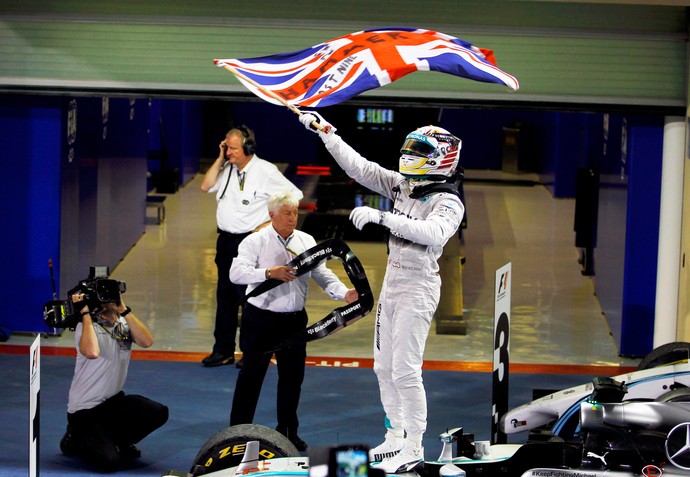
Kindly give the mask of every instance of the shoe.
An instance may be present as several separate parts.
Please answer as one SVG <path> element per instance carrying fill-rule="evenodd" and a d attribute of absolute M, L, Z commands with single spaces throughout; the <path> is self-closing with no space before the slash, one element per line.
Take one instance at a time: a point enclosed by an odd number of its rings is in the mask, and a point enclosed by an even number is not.
<path fill-rule="evenodd" d="M 227 365 L 235 363 L 234 355 L 224 355 L 220 353 L 216 353 L 214 352 L 207 356 L 201 361 L 204 366 L 209 367 L 215 367 L 223 365 Z"/>
<path fill-rule="evenodd" d="M 64 455 L 71 456 L 77 455 L 78 451 L 76 443 L 71 431 L 71 427 L 67 425 L 67 430 L 60 442 L 60 447 L 61 451 Z"/>
<path fill-rule="evenodd" d="M 299 436 L 295 434 L 294 436 L 289 437 L 289 439 L 298 451 L 303 452 L 308 450 L 308 446 L 305 441 L 302 440 Z"/>
<path fill-rule="evenodd" d="M 418 447 L 404 446 L 398 453 L 391 457 L 385 458 L 381 462 L 373 464 L 371 468 L 379 469 L 388 474 L 394 474 L 408 472 L 414 469 L 418 464 L 424 460 L 424 452 L 423 447 Z"/>
<path fill-rule="evenodd" d="M 283 432 L 281 430 L 275 429 L 280 433 L 287 437 L 289 441 L 293 444 L 298 451 L 303 452 L 308 450 L 308 446 L 306 442 L 301 439 L 297 434 L 289 431 Z"/>
<path fill-rule="evenodd" d="M 386 434 L 384 442 L 377 446 L 369 450 L 369 458 L 370 462 L 379 462 L 388 457 L 391 457 L 397 454 L 403 447 L 405 438 L 396 436 L 390 429 Z"/>
<path fill-rule="evenodd" d="M 236 368 L 241 369 L 243 368 L 243 358 L 241 358 L 235 362 L 235 364 Z"/>
<path fill-rule="evenodd" d="M 127 460 L 139 458 L 141 457 L 141 451 L 133 444 L 130 444 L 119 447 L 118 450 L 121 458 Z"/>

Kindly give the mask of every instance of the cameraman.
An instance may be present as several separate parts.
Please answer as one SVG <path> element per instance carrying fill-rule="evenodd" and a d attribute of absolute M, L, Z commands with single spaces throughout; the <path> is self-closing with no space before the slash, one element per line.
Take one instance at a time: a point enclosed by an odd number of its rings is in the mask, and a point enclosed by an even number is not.
<path fill-rule="evenodd" d="M 125 304 L 118 291 L 116 303 L 99 303 L 79 290 L 69 296 L 82 320 L 76 325 L 75 334 L 77 353 L 75 370 L 69 393 L 67 430 L 59 445 L 64 454 L 77 456 L 103 471 L 109 472 L 116 470 L 127 460 L 140 457 L 141 452 L 133 445 L 167 422 L 168 417 L 168 407 L 139 395 L 126 395 L 122 390 L 126 380 L 133 342 L 146 349 L 153 344 L 152 334 Z"/>

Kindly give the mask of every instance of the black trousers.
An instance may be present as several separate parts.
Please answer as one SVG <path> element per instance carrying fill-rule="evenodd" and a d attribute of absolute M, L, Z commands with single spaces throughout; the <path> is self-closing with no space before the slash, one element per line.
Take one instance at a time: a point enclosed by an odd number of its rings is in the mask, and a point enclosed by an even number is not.
<path fill-rule="evenodd" d="M 233 260 L 237 255 L 239 243 L 249 234 L 231 234 L 219 230 L 217 241 L 215 262 L 217 266 L 218 278 L 216 295 L 217 305 L 214 333 L 215 341 L 212 352 L 228 356 L 234 354 L 235 348 L 235 338 L 238 326 L 238 312 L 245 293 L 246 285 L 234 285 L 230 280 L 229 273 Z"/>
<path fill-rule="evenodd" d="M 118 449 L 138 442 L 155 430 L 162 426 L 168 419 L 168 410 L 167 406 L 139 395 L 126 395 L 121 391 L 94 408 L 68 413 L 67 417 L 74 444 L 80 457 L 95 467 L 105 471 L 113 471 L 120 467 L 122 462 Z"/>
<path fill-rule="evenodd" d="M 275 353 L 278 375 L 277 404 L 277 429 L 284 434 L 294 435 L 299 425 L 297 413 L 305 369 L 306 353 L 306 341 L 301 340 L 279 349 L 275 350 L 286 338 L 293 336 L 306 328 L 308 318 L 305 310 L 292 313 L 276 313 L 260 309 L 250 304 L 246 304 L 242 317 L 240 337 L 244 365 L 238 375 L 231 408 L 230 425 L 234 425 L 253 422 L 254 417 L 262 386 L 271 358 Z"/>

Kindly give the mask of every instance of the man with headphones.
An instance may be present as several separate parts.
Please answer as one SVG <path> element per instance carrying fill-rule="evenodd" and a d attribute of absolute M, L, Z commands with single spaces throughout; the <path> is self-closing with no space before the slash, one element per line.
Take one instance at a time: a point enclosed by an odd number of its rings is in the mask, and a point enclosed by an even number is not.
<path fill-rule="evenodd" d="M 219 155 L 204 176 L 201 186 L 203 192 L 216 193 L 217 207 L 217 227 L 218 233 L 215 262 L 218 270 L 217 305 L 214 334 L 215 342 L 211 353 L 202 360 L 203 366 L 212 367 L 235 363 L 235 343 L 238 324 L 238 311 L 245 293 L 245 286 L 235 285 L 230 281 L 229 272 L 233 259 L 237 256 L 239 243 L 251 233 L 270 223 L 267 206 L 268 197 L 279 191 L 290 191 L 300 200 L 303 196 L 302 192 L 286 179 L 274 164 L 260 158 L 255 154 L 256 144 L 253 132 L 244 125 L 229 130 L 219 145 Z"/>

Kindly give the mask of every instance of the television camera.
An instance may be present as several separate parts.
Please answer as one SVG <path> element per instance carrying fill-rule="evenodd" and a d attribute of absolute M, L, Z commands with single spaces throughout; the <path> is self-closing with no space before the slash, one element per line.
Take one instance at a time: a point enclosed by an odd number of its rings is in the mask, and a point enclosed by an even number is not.
<path fill-rule="evenodd" d="M 75 308 L 71 297 L 76 294 L 83 294 L 85 303 L 91 312 L 95 312 L 106 303 L 119 303 L 121 294 L 126 292 L 126 282 L 109 278 L 109 266 L 92 266 L 87 278 L 80 280 L 77 285 L 68 291 L 66 300 L 52 300 L 44 304 L 44 319 L 47 325 L 52 328 L 65 328 L 74 329 L 81 320 L 80 310 Z"/>

